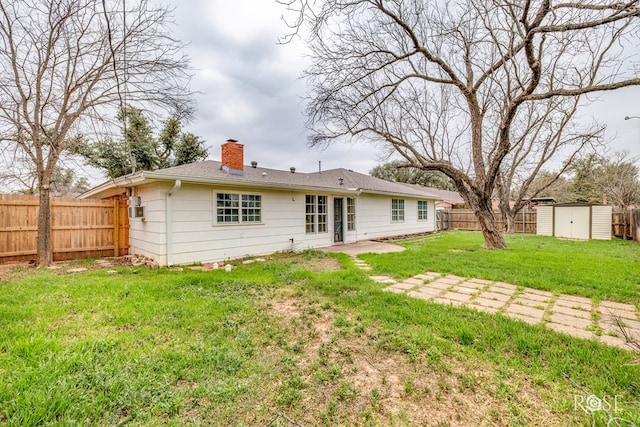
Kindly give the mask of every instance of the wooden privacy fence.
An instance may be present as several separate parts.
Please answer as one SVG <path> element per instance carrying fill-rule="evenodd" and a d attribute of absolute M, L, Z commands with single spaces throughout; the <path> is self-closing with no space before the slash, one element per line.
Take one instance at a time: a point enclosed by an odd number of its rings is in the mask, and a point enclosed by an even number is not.
<path fill-rule="evenodd" d="M 480 225 L 475 215 L 472 210 L 460 209 L 452 209 L 450 210 L 442 210 L 437 212 L 437 225 L 439 230 L 457 229 L 458 230 L 471 230 L 480 231 Z M 626 212 L 626 220 L 623 211 L 613 211 L 612 216 L 612 236 L 622 238 L 625 236 L 640 242 L 640 209 Z M 520 233 L 536 234 L 537 230 L 537 211 L 532 209 L 523 210 L 516 215 L 514 227 L 515 232 Z M 505 225 L 500 212 L 494 211 L 500 229 L 505 231 Z"/>
<path fill-rule="evenodd" d="M 612 215 L 612 235 L 618 237 L 631 239 L 638 240 L 636 235 L 634 235 L 635 228 L 634 225 L 639 223 L 634 222 L 633 211 L 628 211 L 624 212 L 621 210 L 613 210 Z M 640 212 L 640 210 L 636 210 L 636 211 Z"/>
<path fill-rule="evenodd" d="M 126 201 L 115 198 L 111 200 L 101 200 L 62 198 L 51 198 L 51 247 L 54 261 L 92 257 L 115 256 L 128 254 L 129 240 L 129 226 Z M 38 196 L 0 195 L 0 262 L 30 260 L 36 255 L 37 217 L 39 209 Z"/>
<path fill-rule="evenodd" d="M 465 209 L 452 209 L 443 212 L 437 216 L 439 229 L 473 230 L 477 231 L 481 230 L 480 225 L 473 211 Z M 536 234 L 537 225 L 537 216 L 535 210 L 523 210 L 516 215 L 514 226 L 515 232 L 520 233 Z M 501 212 L 496 211 L 494 213 L 500 230 L 506 230 Z"/>

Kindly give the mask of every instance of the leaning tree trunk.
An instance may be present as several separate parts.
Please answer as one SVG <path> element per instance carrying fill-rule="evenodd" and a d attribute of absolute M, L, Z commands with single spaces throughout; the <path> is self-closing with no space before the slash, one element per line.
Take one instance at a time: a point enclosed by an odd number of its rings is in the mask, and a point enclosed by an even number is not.
<path fill-rule="evenodd" d="M 37 223 L 37 228 L 38 228 L 36 241 L 37 255 L 36 262 L 38 266 L 46 266 L 50 265 L 52 260 L 51 245 L 51 227 L 50 196 L 50 191 L 47 185 L 40 185 L 39 194 L 39 207 Z"/>
<path fill-rule="evenodd" d="M 489 249 L 506 249 L 506 243 L 499 230 L 497 222 L 493 213 L 492 209 L 481 208 L 479 209 L 474 209 L 475 214 L 479 221 L 480 225 L 485 241 L 485 246 Z"/>

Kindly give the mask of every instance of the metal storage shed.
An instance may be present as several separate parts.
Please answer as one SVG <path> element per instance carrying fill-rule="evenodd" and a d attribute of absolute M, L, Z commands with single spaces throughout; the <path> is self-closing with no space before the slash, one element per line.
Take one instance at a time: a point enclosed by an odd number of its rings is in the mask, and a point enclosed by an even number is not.
<path fill-rule="evenodd" d="M 583 204 L 555 204 L 557 205 L 541 206 L 537 206 L 537 234 L 565 238 L 584 240 L 590 239 L 611 240 L 611 226 L 612 210 L 611 206 Z"/>

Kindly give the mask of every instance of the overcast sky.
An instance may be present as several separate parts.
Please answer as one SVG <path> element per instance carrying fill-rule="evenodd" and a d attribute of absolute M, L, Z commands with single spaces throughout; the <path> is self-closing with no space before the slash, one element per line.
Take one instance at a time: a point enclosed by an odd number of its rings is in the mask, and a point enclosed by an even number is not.
<path fill-rule="evenodd" d="M 300 76 L 307 63 L 304 53 L 304 44 L 300 39 L 286 45 L 278 45 L 277 40 L 288 31 L 281 18 L 285 10 L 273 0 L 171 0 L 169 4 L 175 5 L 176 36 L 190 45 L 187 50 L 195 72 L 191 84 L 192 90 L 199 92 L 195 120 L 185 129 L 205 139 L 209 148 L 210 159 L 220 160 L 220 145 L 230 137 L 245 144 L 245 164 L 255 159 L 262 167 L 286 169 L 293 165 L 300 171 L 315 172 L 321 159 L 323 169 L 343 167 L 366 173 L 382 160 L 377 149 L 371 146 L 341 144 L 335 145 L 324 151 L 307 147 L 304 115 L 306 86 Z M 625 116 L 640 116 L 640 88 L 629 88 L 604 95 L 587 110 L 583 111 L 583 116 L 594 116 L 608 127 L 606 136 L 613 151 L 628 150 L 640 157 L 640 119 L 624 121 Z"/>

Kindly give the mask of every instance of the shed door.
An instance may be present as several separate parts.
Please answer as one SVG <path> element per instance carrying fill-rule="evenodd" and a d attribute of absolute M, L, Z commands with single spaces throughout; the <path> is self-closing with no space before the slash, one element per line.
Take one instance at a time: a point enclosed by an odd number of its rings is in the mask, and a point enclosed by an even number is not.
<path fill-rule="evenodd" d="M 590 217 L 590 207 L 555 207 L 555 236 L 574 239 L 589 239 Z"/>

